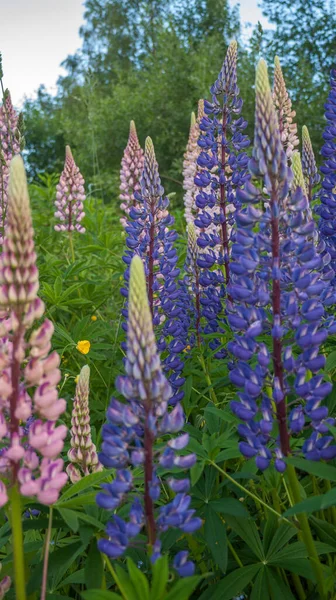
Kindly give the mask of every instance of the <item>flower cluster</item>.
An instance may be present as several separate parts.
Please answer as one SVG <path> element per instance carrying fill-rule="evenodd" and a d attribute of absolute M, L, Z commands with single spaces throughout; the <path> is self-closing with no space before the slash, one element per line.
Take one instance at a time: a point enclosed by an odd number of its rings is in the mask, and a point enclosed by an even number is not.
<path fill-rule="evenodd" d="M 67 468 L 66 471 L 72 483 L 74 483 L 81 479 L 82 475 L 85 475 L 102 470 L 102 466 L 99 462 L 96 448 L 91 439 L 91 433 L 89 403 L 89 390 L 90 368 L 86 364 L 81 370 L 78 379 L 72 412 L 71 425 L 71 447 L 68 453 L 68 458 L 71 463 Z"/>
<path fill-rule="evenodd" d="M 293 122 L 293 118 L 296 116 L 296 112 L 292 108 L 292 103 L 286 88 L 286 86 L 281 67 L 279 58 L 276 55 L 275 60 L 273 95 L 273 99 L 277 114 L 281 139 L 287 158 L 290 159 L 295 149 L 295 147 L 299 145 L 299 140 L 297 134 L 297 125 Z"/>
<path fill-rule="evenodd" d="M 240 444 L 241 451 L 245 457 L 255 457 L 257 466 L 262 470 L 268 467 L 274 456 L 277 471 L 285 470 L 284 457 L 291 453 L 290 436 L 309 429 L 301 452 L 310 460 L 327 459 L 336 456 L 336 448 L 328 431 L 328 425 L 334 423 L 322 402 L 331 390 L 331 383 L 325 382 L 320 371 L 326 362 L 319 349 L 329 333 L 336 330 L 335 323 L 325 316 L 325 307 L 335 303 L 335 295 L 328 279 L 323 276 L 323 266 L 328 256 L 319 252 L 316 246 L 316 232 L 305 189 L 299 153 L 292 154 L 293 172 L 288 166 L 269 84 L 266 62 L 261 60 L 257 66 L 256 88 L 255 137 L 253 155 L 249 165 L 252 174 L 261 180 L 263 186 L 256 188 L 250 181 L 238 193 L 242 207 L 236 214 L 237 232 L 232 251 L 232 277 L 228 291 L 232 300 L 228 305 L 228 322 L 235 333 L 234 340 L 227 345 L 234 359 L 230 365 L 230 379 L 240 390 L 237 401 L 231 402 L 232 410 L 243 422 L 239 427 L 239 434 L 245 439 Z M 266 345 L 264 334 L 271 335 L 272 348 Z M 293 407 L 287 415 L 287 398 Z"/>
<path fill-rule="evenodd" d="M 1 313 L 0 334 L 3 339 L 0 354 L 0 387 L 1 391 L 0 432 L 2 447 L 0 459 L 0 472 L 2 477 L 0 493 L 0 506 L 8 501 L 6 486 L 3 479 L 19 482 L 20 491 L 23 496 L 36 496 L 39 502 L 46 504 L 54 503 L 67 479 L 63 470 L 63 462 L 58 456 L 63 447 L 63 441 L 68 431 L 64 425 L 56 426 L 56 421 L 66 408 L 65 400 L 58 398 L 57 385 L 61 377 L 59 368 L 60 358 L 56 352 L 50 353 L 53 324 L 47 318 L 37 329 L 32 330 L 33 323 L 44 315 L 44 305 L 37 295 L 39 286 L 28 192 L 23 162 L 18 155 L 11 161 L 9 186 L 6 236 L 0 260 L 0 297 Z"/>
<path fill-rule="evenodd" d="M 128 297 L 129 265 L 134 254 L 138 254 L 144 262 L 150 308 L 156 332 L 159 351 L 164 353 L 163 366 L 165 373 L 169 374 L 169 380 L 174 391 L 171 401 L 175 403 L 181 400 L 184 394 L 181 388 L 184 383 L 184 379 L 181 375 L 184 364 L 181 358 L 181 354 L 188 344 L 189 327 L 188 310 L 189 299 L 178 279 L 180 271 L 177 267 L 178 256 L 174 244 L 177 238 L 177 233 L 169 227 L 175 222 L 168 211 L 169 201 L 164 192 L 159 175 L 153 144 L 151 139 L 147 137 L 145 145 L 144 167 L 140 182 L 142 191 L 134 194 L 138 205 L 130 208 L 128 224 L 125 229 L 127 234 L 126 243 L 128 249 L 123 259 L 128 266 L 125 273 L 125 287 L 120 291 L 124 296 Z M 127 306 L 123 310 L 123 314 L 127 320 Z M 122 325 L 127 329 L 127 322 Z"/>
<path fill-rule="evenodd" d="M 56 209 L 55 216 L 60 222 L 54 226 L 56 231 L 63 231 L 85 233 L 85 228 L 80 224 L 85 215 L 83 208 L 83 203 L 85 199 L 84 180 L 74 160 L 70 147 L 66 145 L 66 157 L 63 171 L 56 189 L 57 190 L 55 203 Z"/>
<path fill-rule="evenodd" d="M 130 121 L 130 128 L 128 141 L 124 153 L 121 164 L 120 177 L 120 191 L 121 189 L 120 199 L 122 202 L 120 206 L 122 210 L 126 213 L 126 218 L 122 217 L 120 220 L 123 226 L 126 226 L 130 207 L 136 205 L 136 201 L 134 196 L 134 192 L 139 192 L 140 188 L 140 178 L 143 168 L 144 158 L 144 154 L 139 142 L 134 121 Z"/>
<path fill-rule="evenodd" d="M 197 162 L 202 149 L 198 144 L 200 133 L 200 124 L 204 116 L 204 101 L 200 100 L 198 104 L 198 109 L 197 120 L 194 111 L 192 114 L 188 141 L 183 163 L 183 187 L 185 191 L 184 199 L 185 211 L 185 217 L 187 224 L 194 223 L 195 216 L 197 215 L 198 209 L 195 203 L 198 192 L 198 188 L 195 182 L 195 177 L 200 169 Z"/>
<path fill-rule="evenodd" d="M 321 203 L 317 210 L 320 218 L 318 226 L 321 237 L 325 242 L 327 251 L 330 253 L 332 267 L 336 272 L 336 68 L 331 73 L 330 83 L 331 89 L 325 107 L 325 113 L 327 124 L 323 134 L 324 144 L 321 149 L 321 153 L 324 158 L 324 162 L 320 170 L 323 176 L 321 189 L 319 195 Z M 336 284 L 336 277 L 333 282 Z"/>
<path fill-rule="evenodd" d="M 307 126 L 303 126 L 302 131 L 302 168 L 306 186 L 309 203 L 311 203 L 313 196 L 313 190 L 314 186 L 318 184 L 320 180 L 320 176 L 317 169 L 314 153 Z"/>
<path fill-rule="evenodd" d="M 0 243 L 2 246 L 6 227 L 6 218 L 8 198 L 8 191 L 9 169 L 10 162 L 14 155 L 19 154 L 22 146 L 23 139 L 20 133 L 19 128 L 20 124 L 19 117 L 13 107 L 10 94 L 6 89 L 4 96 L 2 105 L 0 108 Z"/>
<path fill-rule="evenodd" d="M 197 262 L 202 269 L 200 282 L 204 290 L 201 301 L 203 309 L 201 314 L 206 320 L 205 333 L 214 333 L 222 331 L 221 323 L 222 301 L 224 294 L 224 284 L 228 285 L 230 278 L 230 249 L 231 227 L 234 222 L 233 215 L 236 203 L 236 191 L 250 176 L 247 169 L 248 159 L 244 150 L 249 144 L 248 137 L 242 133 L 248 124 L 242 117 L 235 117 L 241 112 L 242 104 L 237 83 L 237 42 L 231 42 L 223 66 L 217 80 L 211 88 L 212 102 L 204 101 L 205 114 L 200 123 L 201 134 L 198 143 L 201 149 L 198 161 L 200 169 L 195 178 L 195 183 L 201 189 L 195 199 L 198 210 L 194 225 L 200 229 L 197 245 L 202 249 Z M 210 347 L 214 349 L 219 346 L 219 339 L 211 341 Z M 219 350 L 216 356 L 220 359 L 225 353 Z"/>
<path fill-rule="evenodd" d="M 107 412 L 108 424 L 104 425 L 102 450 L 99 456 L 101 463 L 107 467 L 116 469 L 116 476 L 112 483 L 103 484 L 104 491 L 98 494 L 97 501 L 100 506 L 111 511 L 115 510 L 131 492 L 135 483 L 131 467 L 144 466 L 144 504 L 136 495 L 131 506 L 127 522 L 115 514 L 106 527 L 107 538 L 98 542 L 100 550 L 113 558 L 120 556 L 145 525 L 153 562 L 160 554 L 160 543 L 158 535 L 172 527 L 176 527 L 186 533 L 192 533 L 201 526 L 201 521 L 190 507 L 190 497 L 186 493 L 189 488 L 189 478 L 170 477 L 166 483 L 176 495 L 172 501 L 156 510 L 155 503 L 160 499 L 160 484 L 157 470 L 188 469 L 195 463 L 196 457 L 192 454 L 180 456 L 179 451 L 187 446 L 189 437 L 186 433 L 175 438 L 170 436 L 169 441 L 158 449 L 154 447 L 155 441 L 162 440 L 166 433 L 173 434 L 179 432 L 184 424 L 184 415 L 180 402 L 169 413 L 167 408 L 172 392 L 171 386 L 163 375 L 155 340 L 142 260 L 136 255 L 132 260 L 130 270 L 127 340 L 127 350 L 125 366 L 126 376 L 117 378 L 117 388 L 126 400 L 125 404 L 113 398 Z M 187 562 L 184 554 L 178 557 L 176 566 L 181 569 L 181 575 Z M 188 561 L 188 568 L 186 574 L 191 570 Z"/>

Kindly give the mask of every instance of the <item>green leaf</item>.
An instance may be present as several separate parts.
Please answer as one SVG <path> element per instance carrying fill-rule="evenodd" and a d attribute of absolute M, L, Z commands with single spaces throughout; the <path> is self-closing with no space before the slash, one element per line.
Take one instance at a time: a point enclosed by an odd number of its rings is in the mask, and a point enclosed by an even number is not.
<path fill-rule="evenodd" d="M 217 408 L 213 406 L 208 405 L 204 410 L 204 412 L 208 412 L 213 414 L 220 418 L 220 419 L 225 421 L 229 423 L 235 423 L 237 422 L 237 418 L 230 412 L 224 409 L 222 410 Z"/>
<path fill-rule="evenodd" d="M 226 460 L 234 459 L 242 457 L 241 456 L 241 454 L 238 448 L 230 448 L 220 452 L 216 457 L 215 462 L 216 460 L 216 463 L 225 461 Z"/>
<path fill-rule="evenodd" d="M 152 571 L 153 575 L 150 593 L 150 600 L 161 600 L 164 596 L 169 575 L 168 560 L 167 555 L 164 555 L 156 561 L 152 567 Z"/>
<path fill-rule="evenodd" d="M 269 569 L 262 567 L 259 572 L 254 582 L 251 597 L 250 595 L 250 600 L 269 600 L 270 598 L 268 589 L 266 571 Z"/>
<path fill-rule="evenodd" d="M 251 565 L 240 568 L 232 572 L 221 580 L 221 582 L 215 587 L 215 591 L 212 596 L 207 597 L 212 598 L 215 600 L 232 600 L 233 597 L 243 591 L 254 578 L 262 567 L 264 565 L 258 564 Z M 202 596 L 198 599 L 202 600 Z"/>
<path fill-rule="evenodd" d="M 214 510 L 208 505 L 205 510 L 205 520 L 204 531 L 205 539 L 214 559 L 215 562 L 219 567 L 224 574 L 227 568 L 228 550 L 226 530 L 226 526 Z"/>
<path fill-rule="evenodd" d="M 328 356 L 326 361 L 325 370 L 328 374 L 333 371 L 336 367 L 336 351 L 332 351 Z"/>
<path fill-rule="evenodd" d="M 101 553 L 100 552 L 97 547 L 97 540 L 94 538 L 91 543 L 85 564 L 85 583 L 87 588 L 90 589 L 102 584 L 104 572 L 104 565 Z"/>
<path fill-rule="evenodd" d="M 83 599 L 86 600 L 122 600 L 121 596 L 113 592 L 97 589 L 93 589 L 88 591 L 80 592 Z"/>
<path fill-rule="evenodd" d="M 89 492 L 85 494 L 81 494 L 75 497 L 60 503 L 56 508 L 71 508 L 82 507 L 85 505 L 91 505 L 96 506 L 95 500 L 97 495 L 97 491 Z"/>
<path fill-rule="evenodd" d="M 271 542 L 266 557 L 269 562 L 272 557 L 278 553 L 283 546 L 285 546 L 297 533 L 296 529 L 295 529 L 289 525 L 285 524 L 281 524 L 281 526 L 277 529 Z"/>
<path fill-rule="evenodd" d="M 211 501 L 209 504 L 213 510 L 217 512 L 234 516 L 239 517 L 246 518 L 250 517 L 244 505 L 239 501 L 233 498 L 222 498 L 220 499 Z"/>
<path fill-rule="evenodd" d="M 184 579 L 179 580 L 171 589 L 166 596 L 164 600 L 188 600 L 191 594 L 199 583 L 203 577 L 197 576 L 192 576 Z"/>
<path fill-rule="evenodd" d="M 261 562 L 265 560 L 264 552 L 257 528 L 255 523 L 250 519 L 238 519 L 232 516 L 227 515 L 226 520 L 227 524 L 241 537 L 258 558 Z"/>
<path fill-rule="evenodd" d="M 85 548 L 81 542 L 76 541 L 66 545 L 63 547 L 56 550 L 50 555 L 49 568 L 49 574 L 52 578 L 52 589 L 56 589 L 61 581 L 64 575 L 72 564 L 73 564 L 77 557 L 82 553 Z"/>
<path fill-rule="evenodd" d="M 272 590 L 272 596 L 273 600 L 295 600 L 295 598 L 288 587 L 279 576 L 275 569 L 267 569 L 266 574 L 270 589 Z"/>
<path fill-rule="evenodd" d="M 326 543 L 331 545 L 334 548 L 336 548 L 336 527 L 332 524 L 325 521 L 312 516 L 310 519 L 310 521 L 319 538 Z"/>
<path fill-rule="evenodd" d="M 130 578 L 128 573 L 127 573 L 117 564 L 114 565 L 115 572 L 117 576 L 116 583 L 123 597 L 129 600 L 138 600 L 138 596 L 135 588 L 134 587 L 133 583 Z"/>
<path fill-rule="evenodd" d="M 315 578 L 309 559 L 296 559 L 283 557 L 278 560 L 274 558 L 270 564 L 277 566 L 301 576 L 314 582 L 315 582 Z"/>
<path fill-rule="evenodd" d="M 336 488 L 333 488 L 324 494 L 312 497 L 298 503 L 292 507 L 287 510 L 283 515 L 287 517 L 295 514 L 299 514 L 304 513 L 309 514 L 321 510 L 325 509 L 336 504 Z"/>
<path fill-rule="evenodd" d="M 190 471 L 191 481 L 192 486 L 196 485 L 196 484 L 200 478 L 204 470 L 205 466 L 205 461 L 198 461 L 191 469 Z"/>
<path fill-rule="evenodd" d="M 63 501 L 74 496 L 80 492 L 94 485 L 97 485 L 106 479 L 108 482 L 110 475 L 115 471 L 111 470 L 103 470 L 105 471 L 90 474 L 84 477 L 79 481 L 68 488 L 62 495 L 58 501 L 55 506 L 61 505 Z"/>
<path fill-rule="evenodd" d="M 84 584 L 85 582 L 85 569 L 81 569 L 74 572 L 63 580 L 62 581 L 62 586 L 65 586 L 72 583 L 79 584 Z"/>
<path fill-rule="evenodd" d="M 63 509 L 56 507 L 57 509 L 64 521 L 72 531 L 77 532 L 79 527 L 78 517 L 77 513 L 71 510 L 65 508 Z"/>
<path fill-rule="evenodd" d="M 129 556 L 127 559 L 127 566 L 130 577 L 133 584 L 137 592 L 137 596 L 139 600 L 149 600 L 149 586 L 148 581 L 146 577 L 136 566 Z"/>
<path fill-rule="evenodd" d="M 326 479 L 330 481 L 336 482 L 336 468 L 321 462 L 309 461 L 305 459 L 289 457 L 287 457 L 286 462 L 303 471 L 316 476 L 322 478 Z"/>

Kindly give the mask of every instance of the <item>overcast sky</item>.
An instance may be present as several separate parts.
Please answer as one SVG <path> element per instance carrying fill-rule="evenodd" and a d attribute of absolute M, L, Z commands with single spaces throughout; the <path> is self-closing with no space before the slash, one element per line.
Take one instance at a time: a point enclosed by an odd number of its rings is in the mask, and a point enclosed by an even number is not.
<path fill-rule="evenodd" d="M 0 50 L 3 56 L 4 85 L 10 89 L 14 104 L 19 105 L 25 95 L 32 96 L 40 84 L 44 84 L 50 91 L 55 91 L 57 78 L 64 72 L 60 64 L 69 54 L 73 54 L 81 45 L 81 40 L 78 33 L 79 28 L 83 22 L 83 0 L 0 0 Z M 257 7 L 257 0 L 240 0 L 242 21 L 255 24 L 259 20 L 265 24 L 260 11 Z M 236 4 L 237 0 L 230 0 L 231 4 Z"/>

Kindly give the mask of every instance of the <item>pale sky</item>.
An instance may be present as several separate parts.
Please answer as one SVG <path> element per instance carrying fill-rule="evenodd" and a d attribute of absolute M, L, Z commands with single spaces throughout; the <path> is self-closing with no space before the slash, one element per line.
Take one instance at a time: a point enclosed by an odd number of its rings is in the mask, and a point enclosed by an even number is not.
<path fill-rule="evenodd" d="M 83 0 L 0 0 L 0 49 L 3 57 L 4 85 L 10 89 L 13 101 L 16 106 L 20 106 L 25 95 L 31 97 L 38 88 L 40 84 L 44 84 L 50 92 L 56 92 L 56 80 L 65 72 L 59 65 L 69 54 L 73 54 L 81 45 L 81 41 L 78 31 L 83 22 Z M 259 19 L 263 25 L 268 24 L 257 7 L 257 0 L 240 0 L 240 13 L 243 22 L 249 22 L 256 24 Z M 229 0 L 232 5 L 237 4 L 237 0 Z"/>

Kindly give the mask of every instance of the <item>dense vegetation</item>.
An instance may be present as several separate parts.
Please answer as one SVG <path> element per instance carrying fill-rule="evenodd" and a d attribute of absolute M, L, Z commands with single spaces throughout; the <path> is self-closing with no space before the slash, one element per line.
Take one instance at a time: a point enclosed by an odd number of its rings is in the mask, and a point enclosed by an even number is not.
<path fill-rule="evenodd" d="M 36 100 L 27 100 L 24 107 L 25 130 L 6 90 L 0 108 L 0 219 L 2 252 L 0 256 L 0 523 L 1 599 L 40 600 L 211 600 L 332 600 L 336 598 L 336 428 L 335 423 L 336 321 L 336 71 L 333 64 L 336 44 L 334 4 L 317 0 L 263 0 L 262 7 L 275 29 L 263 32 L 259 24 L 248 41 L 243 36 L 238 12 L 225 0 L 86 0 L 82 50 L 64 61 L 68 75 L 60 80 L 56 98 L 41 88 Z"/>

